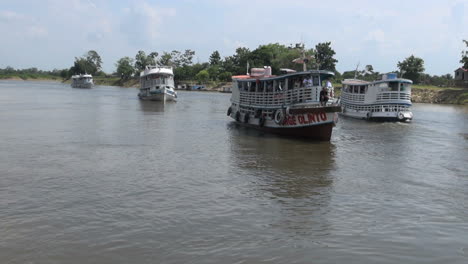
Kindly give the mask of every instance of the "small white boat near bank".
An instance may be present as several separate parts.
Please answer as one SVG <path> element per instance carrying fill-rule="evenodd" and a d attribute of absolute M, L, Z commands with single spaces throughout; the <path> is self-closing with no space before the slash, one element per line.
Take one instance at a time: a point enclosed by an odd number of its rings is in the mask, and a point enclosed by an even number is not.
<path fill-rule="evenodd" d="M 88 74 L 81 74 L 77 75 L 73 75 L 72 77 L 72 80 L 71 87 L 76 88 L 92 88 L 94 84 L 92 75 Z"/>

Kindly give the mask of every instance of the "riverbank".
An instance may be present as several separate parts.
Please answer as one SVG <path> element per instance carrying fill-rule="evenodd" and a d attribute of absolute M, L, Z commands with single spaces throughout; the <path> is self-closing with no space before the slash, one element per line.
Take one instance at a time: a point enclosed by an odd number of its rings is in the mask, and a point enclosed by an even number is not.
<path fill-rule="evenodd" d="M 412 101 L 416 103 L 425 103 L 448 104 L 453 104 L 468 105 L 468 89 L 464 88 L 455 88 L 449 87 L 445 88 L 430 86 L 414 85 L 412 89 Z"/>
<path fill-rule="evenodd" d="M 412 92 L 412 102 L 417 103 L 448 104 L 468 105 L 468 89 L 449 87 L 444 88 L 433 86 L 413 85 Z M 134 88 L 138 88 L 139 84 L 139 80 L 135 78 L 123 81 L 116 77 L 100 77 L 98 76 L 93 78 L 96 85 L 115 86 Z M 1 80 L 33 81 L 48 81 L 55 82 L 70 83 L 70 80 L 62 80 L 61 78 L 53 76 L 52 77 L 30 78 L 22 76 L 13 76 L 6 78 L 1 78 Z M 216 92 L 223 86 L 228 86 L 232 83 L 218 82 L 212 82 L 205 85 L 206 88 L 199 91 L 207 91 Z M 341 92 L 341 88 L 337 82 L 335 85 L 335 95 L 340 96 Z M 183 83 L 193 83 L 189 81 Z"/>
<path fill-rule="evenodd" d="M 468 89 L 465 88 L 447 87 L 426 86 L 422 85 L 412 85 L 412 103 L 420 103 L 443 104 L 449 104 L 468 105 Z M 341 96 L 341 88 L 337 83 L 335 86 L 335 96 Z"/>

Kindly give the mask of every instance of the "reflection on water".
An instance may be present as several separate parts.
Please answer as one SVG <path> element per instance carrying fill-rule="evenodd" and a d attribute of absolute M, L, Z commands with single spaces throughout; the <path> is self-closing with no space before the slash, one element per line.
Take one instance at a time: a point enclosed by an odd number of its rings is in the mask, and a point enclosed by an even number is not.
<path fill-rule="evenodd" d="M 178 103 L 138 101 L 135 89 L 100 86 L 87 90 L 71 89 L 69 85 L 0 81 L 0 249 L 1 263 L 296 263 L 467 263 L 467 191 L 468 107 L 441 106 L 415 104 L 413 108 L 415 118 L 411 124 L 389 123 L 371 123 L 342 117 L 334 129 L 331 142 L 313 142 L 268 134 L 236 125 L 226 114 L 230 95 L 217 93 L 181 92 Z"/>
<path fill-rule="evenodd" d="M 254 129 L 244 127 L 232 122 L 227 127 L 230 132 L 231 142 L 231 165 L 242 169 L 257 196 L 263 196 L 267 193 L 278 212 L 275 218 L 266 222 L 274 230 L 280 230 L 287 233 L 289 237 L 304 236 L 313 233 L 320 235 L 328 233 L 329 225 L 327 219 L 323 217 L 322 211 L 327 209 L 330 198 L 330 192 L 333 181 L 332 171 L 335 165 L 335 145 L 329 142 L 317 142 L 278 136 L 264 133 Z"/>
<path fill-rule="evenodd" d="M 147 101 L 139 100 L 140 109 L 144 112 L 164 112 L 166 105 L 169 105 L 172 103 L 159 102 L 157 101 Z M 171 106 L 167 106 L 169 107 Z"/>

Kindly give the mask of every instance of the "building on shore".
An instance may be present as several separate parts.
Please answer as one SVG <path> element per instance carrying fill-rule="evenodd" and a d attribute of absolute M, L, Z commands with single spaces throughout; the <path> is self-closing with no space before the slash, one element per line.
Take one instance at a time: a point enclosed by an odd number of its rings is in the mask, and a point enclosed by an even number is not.
<path fill-rule="evenodd" d="M 463 69 L 465 68 L 461 67 L 457 69 L 456 68 L 454 76 L 455 84 L 456 86 L 468 88 L 468 69 Z"/>

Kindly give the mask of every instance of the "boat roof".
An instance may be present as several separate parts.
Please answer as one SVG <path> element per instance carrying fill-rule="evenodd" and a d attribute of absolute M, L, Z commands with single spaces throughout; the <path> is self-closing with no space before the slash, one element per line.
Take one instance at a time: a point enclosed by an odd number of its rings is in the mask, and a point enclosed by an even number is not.
<path fill-rule="evenodd" d="M 140 77 L 142 77 L 153 74 L 164 74 L 173 75 L 173 70 L 171 66 L 147 66 L 145 70 L 140 73 Z"/>
<path fill-rule="evenodd" d="M 411 80 L 402 78 L 397 78 L 395 79 L 389 79 L 372 81 L 368 81 L 357 79 L 346 79 L 342 81 L 342 84 L 351 85 L 365 85 L 381 83 L 395 82 L 406 83 L 412 84 L 413 82 Z"/>
<path fill-rule="evenodd" d="M 75 78 L 88 77 L 92 78 L 92 75 L 90 74 L 76 74 L 78 75 L 73 75 L 72 78 Z"/>
<path fill-rule="evenodd" d="M 342 84 L 355 85 L 363 85 L 370 84 L 370 82 L 368 81 L 357 79 L 344 79 L 342 82 Z"/>
<path fill-rule="evenodd" d="M 277 75 L 264 75 L 260 76 L 242 75 L 232 76 L 233 81 L 234 80 L 241 81 L 252 81 L 261 80 L 265 81 L 291 77 L 304 75 L 319 74 L 320 76 L 324 76 L 329 77 L 334 76 L 334 73 L 332 71 L 320 70 L 308 70 L 310 71 L 294 72 L 285 74 L 276 76 Z"/>

